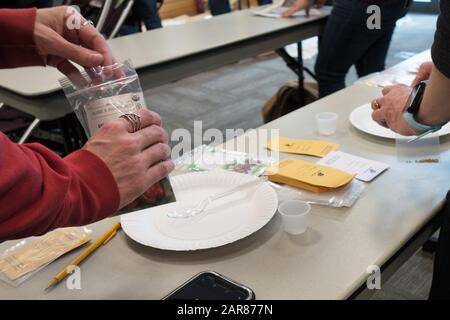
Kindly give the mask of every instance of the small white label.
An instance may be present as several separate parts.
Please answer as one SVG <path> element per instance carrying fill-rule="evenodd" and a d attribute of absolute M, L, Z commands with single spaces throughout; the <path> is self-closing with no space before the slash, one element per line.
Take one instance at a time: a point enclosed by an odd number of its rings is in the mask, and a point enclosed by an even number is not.
<path fill-rule="evenodd" d="M 390 167 L 386 164 L 381 162 L 371 160 L 356 156 L 340 151 L 336 151 L 328 154 L 328 155 L 317 162 L 319 164 L 325 165 L 347 172 L 351 174 L 356 174 L 356 178 L 363 181 L 368 182 L 372 180 L 384 171 Z"/>
<path fill-rule="evenodd" d="M 118 118 L 122 115 L 128 113 L 136 113 L 138 110 L 143 108 L 145 103 L 144 97 L 142 93 L 129 93 L 112 97 L 102 98 L 91 102 L 85 106 L 85 112 L 90 133 L 92 135 L 107 122 Z"/>

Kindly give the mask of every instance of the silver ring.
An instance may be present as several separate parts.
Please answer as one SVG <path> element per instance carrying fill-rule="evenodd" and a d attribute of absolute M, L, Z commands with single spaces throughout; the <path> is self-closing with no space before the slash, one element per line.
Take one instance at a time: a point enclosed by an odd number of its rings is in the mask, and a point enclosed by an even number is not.
<path fill-rule="evenodd" d="M 124 118 L 125 119 L 131 124 L 132 128 L 131 134 L 132 133 L 139 131 L 141 128 L 141 123 L 140 116 L 136 115 L 138 114 L 127 113 L 120 116 L 120 118 Z"/>
<path fill-rule="evenodd" d="M 81 26 L 81 28 L 84 27 L 89 24 L 90 25 L 94 26 L 94 22 L 91 20 L 87 20 L 83 22 Z"/>

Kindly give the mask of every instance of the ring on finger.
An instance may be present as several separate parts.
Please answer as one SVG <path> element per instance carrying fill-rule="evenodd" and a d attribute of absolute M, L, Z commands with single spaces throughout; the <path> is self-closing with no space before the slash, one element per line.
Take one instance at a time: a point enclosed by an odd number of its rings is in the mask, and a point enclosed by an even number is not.
<path fill-rule="evenodd" d="M 94 26 L 94 22 L 91 20 L 87 20 L 83 22 L 80 29 L 86 26 L 87 25 L 89 25 Z"/>
<path fill-rule="evenodd" d="M 377 110 L 381 108 L 381 106 L 379 102 L 378 103 L 378 99 L 374 99 L 376 100 L 373 100 L 371 105 L 373 110 Z"/>
<path fill-rule="evenodd" d="M 132 128 L 131 134 L 132 133 L 139 131 L 141 128 L 141 123 L 140 116 L 139 116 L 136 114 L 131 113 L 127 113 L 120 116 L 120 118 L 124 118 L 125 119 L 131 124 Z"/>

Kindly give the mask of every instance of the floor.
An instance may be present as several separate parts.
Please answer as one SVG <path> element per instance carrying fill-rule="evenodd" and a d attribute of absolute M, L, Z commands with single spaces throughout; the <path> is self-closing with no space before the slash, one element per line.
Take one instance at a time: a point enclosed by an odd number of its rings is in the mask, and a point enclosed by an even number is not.
<path fill-rule="evenodd" d="M 170 134 L 177 128 L 185 128 L 192 132 L 194 127 L 194 120 L 203 120 L 203 130 L 210 128 L 216 128 L 223 130 L 230 128 L 238 128 L 247 129 L 256 127 L 262 124 L 261 107 L 268 98 L 273 95 L 284 82 L 290 79 L 295 79 L 295 75 L 287 68 L 282 60 L 273 55 L 269 55 L 232 64 L 210 72 L 204 73 L 170 84 L 149 90 L 145 92 L 148 101 L 153 109 L 162 115 L 165 126 Z M 418 251 L 413 257 L 408 260 L 374 296 L 373 299 L 426 299 L 431 282 L 433 255 Z M 436 16 L 419 14 L 410 14 L 400 21 L 396 30 L 386 62 L 388 67 L 400 62 L 413 54 L 418 53 L 431 47 L 435 28 Z M 357 78 L 353 69 L 347 77 L 347 84 L 351 83 Z M 314 64 L 314 59 L 305 61 L 306 65 L 312 68 Z"/>

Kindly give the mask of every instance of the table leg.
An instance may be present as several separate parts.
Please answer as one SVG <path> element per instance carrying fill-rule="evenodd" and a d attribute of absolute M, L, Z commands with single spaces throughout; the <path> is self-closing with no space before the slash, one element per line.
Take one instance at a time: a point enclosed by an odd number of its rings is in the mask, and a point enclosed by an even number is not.
<path fill-rule="evenodd" d="M 18 144 L 22 144 L 26 142 L 29 137 L 39 124 L 41 119 L 35 118 L 32 122 L 28 127 L 24 133 L 21 137 L 18 142 Z"/>
<path fill-rule="evenodd" d="M 435 253 L 437 248 L 439 236 L 439 232 L 437 232 L 431 236 L 424 244 L 421 249 L 425 252 L 430 253 Z"/>
<path fill-rule="evenodd" d="M 304 67 L 303 63 L 302 54 L 302 44 L 300 41 L 297 45 L 298 55 L 298 59 L 295 59 L 288 54 L 286 50 L 282 48 L 275 50 L 278 55 L 282 58 L 290 69 L 298 76 L 299 88 L 299 101 L 301 102 L 301 106 L 304 106 L 305 102 L 304 76 L 304 72 L 308 73 L 315 80 L 315 75 L 309 69 Z"/>
<path fill-rule="evenodd" d="M 299 94 L 299 100 L 302 107 L 305 103 L 305 99 L 304 78 L 304 69 L 302 53 L 302 42 L 298 42 L 297 45 L 298 56 L 297 60 L 298 66 L 298 70 Z"/>

